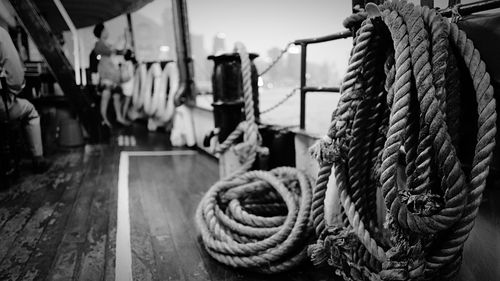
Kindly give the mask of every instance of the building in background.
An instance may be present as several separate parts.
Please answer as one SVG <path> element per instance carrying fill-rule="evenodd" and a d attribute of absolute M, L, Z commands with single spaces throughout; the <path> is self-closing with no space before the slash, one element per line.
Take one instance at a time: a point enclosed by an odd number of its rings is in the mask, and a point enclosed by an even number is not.
<path fill-rule="evenodd" d="M 222 32 L 218 32 L 214 37 L 213 41 L 213 45 L 212 54 L 214 55 L 218 55 L 223 53 L 227 51 L 226 48 L 226 34 Z"/>

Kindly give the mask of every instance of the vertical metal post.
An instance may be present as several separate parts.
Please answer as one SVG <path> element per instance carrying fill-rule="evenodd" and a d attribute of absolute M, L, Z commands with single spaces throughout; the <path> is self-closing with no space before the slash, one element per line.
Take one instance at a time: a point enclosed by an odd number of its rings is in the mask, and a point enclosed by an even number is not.
<path fill-rule="evenodd" d="M 65 21 L 69 28 L 72 34 L 73 38 L 73 44 L 74 64 L 75 80 L 77 85 L 81 85 L 81 77 L 80 54 L 80 46 L 77 29 L 76 28 L 73 23 L 69 15 L 60 0 L 53 0 L 54 3 L 58 9 L 61 15 Z"/>
<path fill-rule="evenodd" d="M 134 53 L 136 53 L 135 44 L 135 42 L 133 30 L 132 18 L 130 13 L 127 13 L 126 18 L 127 18 L 128 32 L 129 30 L 130 40 L 130 46 L 132 49 Z"/>
<path fill-rule="evenodd" d="M 174 98 L 174 102 L 177 106 L 187 102 L 188 103 L 194 103 L 196 88 L 194 81 L 194 70 L 193 61 L 191 55 L 190 35 L 189 30 L 186 0 L 172 0 L 172 4 L 174 19 L 174 26 L 177 61 L 179 69 L 180 79 L 180 83 L 179 88 L 175 94 Z"/>
<path fill-rule="evenodd" d="M 81 81 L 83 86 L 86 86 L 87 84 L 87 73 L 86 68 L 81 65 L 81 75 L 82 81 Z M 82 40 L 79 40 L 80 45 L 80 49 L 79 49 L 81 57 L 80 55 L 80 59 L 81 58 L 86 54 L 83 42 Z"/>
<path fill-rule="evenodd" d="M 306 104 L 306 89 L 305 91 L 306 83 L 306 75 L 307 53 L 307 45 L 308 44 L 305 43 L 301 44 L 301 59 L 300 80 L 300 129 L 305 129 L 305 124 Z"/>

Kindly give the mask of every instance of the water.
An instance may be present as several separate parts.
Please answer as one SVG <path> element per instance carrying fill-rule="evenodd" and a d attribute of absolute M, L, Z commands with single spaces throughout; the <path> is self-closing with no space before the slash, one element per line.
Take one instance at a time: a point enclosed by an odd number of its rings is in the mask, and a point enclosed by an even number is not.
<path fill-rule="evenodd" d="M 321 136 L 326 133 L 329 125 L 332 112 L 336 108 L 340 94 L 338 93 L 308 92 L 306 98 L 306 127 L 305 131 L 310 134 L 317 136 Z M 295 128 L 299 128 L 300 112 L 300 95 L 297 90 L 297 93 L 280 106 L 269 112 L 261 115 L 261 119 L 262 123 Z M 259 88 L 260 98 L 260 107 L 261 111 L 269 108 L 277 103 L 290 93 L 294 89 L 291 87 L 269 89 Z M 197 97 L 197 102 L 199 106 L 211 109 L 212 95 L 202 95 Z"/>

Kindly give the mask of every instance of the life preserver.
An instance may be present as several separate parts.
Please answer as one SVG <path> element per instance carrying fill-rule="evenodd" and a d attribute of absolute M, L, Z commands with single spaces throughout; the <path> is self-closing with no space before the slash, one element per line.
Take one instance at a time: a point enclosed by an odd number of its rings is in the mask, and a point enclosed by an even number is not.
<path fill-rule="evenodd" d="M 142 90 L 144 85 L 146 81 L 147 73 L 147 69 L 145 65 L 141 64 L 138 68 L 135 73 L 135 78 L 133 79 L 137 82 L 134 85 L 132 100 L 133 110 L 137 111 L 141 110 L 143 105 Z"/>
<path fill-rule="evenodd" d="M 155 116 L 158 120 L 164 123 L 169 122 L 173 118 L 175 111 L 174 99 L 173 98 L 176 92 L 179 87 L 179 75 L 177 67 L 175 63 L 168 63 L 164 68 L 162 73 L 161 80 L 161 84 L 160 91 L 166 95 L 158 95 L 158 110 Z"/>
<path fill-rule="evenodd" d="M 153 85 L 155 90 L 160 87 L 160 80 L 158 79 L 161 74 L 161 66 L 157 63 L 153 63 L 147 73 L 146 81 L 141 88 L 141 94 L 143 101 L 143 109 L 147 116 L 153 116 L 157 109 L 157 108 L 153 100 L 152 89 Z"/>
<path fill-rule="evenodd" d="M 135 119 L 139 116 L 141 111 L 147 118 L 148 116 L 151 129 L 161 126 L 170 121 L 174 118 L 175 110 L 175 106 L 173 98 L 179 87 L 179 72 L 176 63 L 168 63 L 162 70 L 159 63 L 153 63 L 148 70 L 145 64 L 140 64 L 134 76 L 134 87 L 132 95 L 132 107 L 129 113 Z"/>

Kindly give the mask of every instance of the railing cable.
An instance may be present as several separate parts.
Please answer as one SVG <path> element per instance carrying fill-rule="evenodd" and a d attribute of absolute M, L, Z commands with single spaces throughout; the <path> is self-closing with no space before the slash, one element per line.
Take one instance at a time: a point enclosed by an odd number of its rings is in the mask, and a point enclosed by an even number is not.
<path fill-rule="evenodd" d="M 289 42 L 285 47 L 285 48 L 281 50 L 279 55 L 275 58 L 273 60 L 263 71 L 258 74 L 259 76 L 263 76 L 264 75 L 269 71 L 280 61 L 283 56 L 288 50 L 292 44 L 294 44 L 293 42 Z"/>
<path fill-rule="evenodd" d="M 292 91 L 288 93 L 285 97 L 272 106 L 266 109 L 261 111 L 260 114 L 265 114 L 272 111 L 283 104 L 287 101 L 297 93 L 299 92 L 300 88 L 301 87 L 297 87 L 293 89 L 292 90 Z"/>

